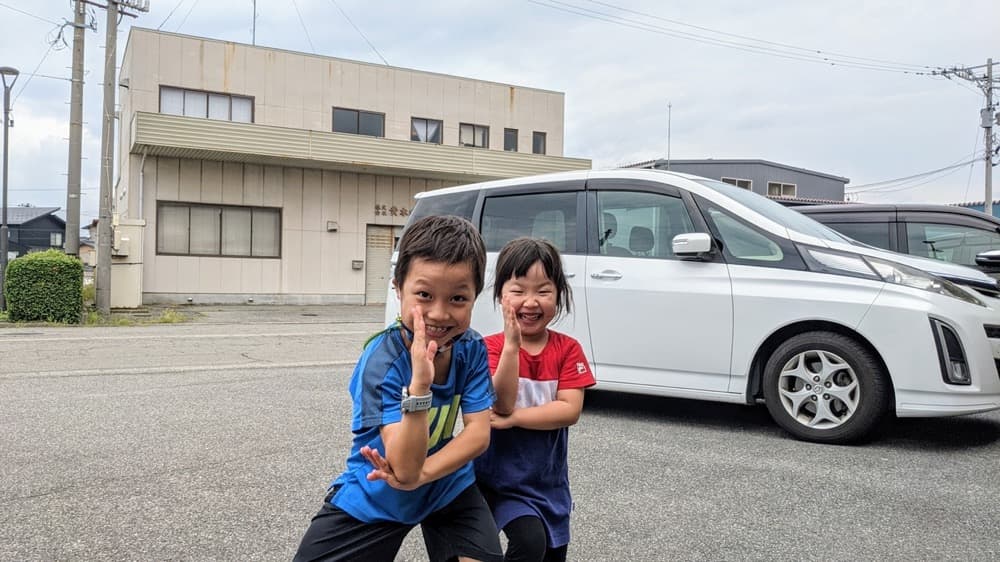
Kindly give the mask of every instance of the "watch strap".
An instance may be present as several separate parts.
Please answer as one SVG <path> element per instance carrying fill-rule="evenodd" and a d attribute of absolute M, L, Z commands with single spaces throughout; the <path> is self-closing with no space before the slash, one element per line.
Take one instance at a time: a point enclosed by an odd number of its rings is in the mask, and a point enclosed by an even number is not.
<path fill-rule="evenodd" d="M 433 394 L 429 392 L 428 394 L 420 396 L 414 396 L 410 395 L 407 386 L 403 386 L 402 391 L 401 409 L 403 413 L 412 412 L 416 412 L 429 410 L 431 408 L 433 399 Z"/>

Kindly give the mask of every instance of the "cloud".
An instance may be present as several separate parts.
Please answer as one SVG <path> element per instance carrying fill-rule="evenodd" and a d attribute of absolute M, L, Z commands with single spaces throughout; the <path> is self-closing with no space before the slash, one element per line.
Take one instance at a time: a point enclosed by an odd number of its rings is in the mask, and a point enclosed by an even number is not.
<path fill-rule="evenodd" d="M 856 69 L 775 57 L 678 37 L 677 32 L 709 36 L 709 31 L 666 21 L 671 20 L 730 33 L 713 36 L 746 45 L 741 36 L 854 57 L 926 65 L 976 65 L 997 54 L 993 28 L 985 23 L 1000 20 L 1000 5 L 992 0 L 969 0 L 958 7 L 932 0 L 849 0 L 831 4 L 785 0 L 755 3 L 732 0 L 667 4 L 651 0 L 561 0 L 586 10 L 632 19 L 632 28 L 556 9 L 550 0 L 366 2 L 359 0 L 337 0 L 353 22 L 392 65 L 566 92 L 565 155 L 591 158 L 600 168 L 667 155 L 667 103 L 672 103 L 670 151 L 675 158 L 762 158 L 848 177 L 856 184 L 875 182 L 946 166 L 973 152 L 983 98 L 961 81 Z M 378 63 L 382 60 L 329 0 L 295 0 L 295 4 L 258 2 L 257 44 L 292 50 L 311 52 L 306 30 L 317 53 Z M 65 185 L 69 82 L 35 77 L 16 105 L 17 134 L 36 127 L 10 176 L 19 185 Z M 248 43 L 252 35 L 250 0 L 152 1 L 150 13 L 123 20 L 118 40 L 120 57 L 131 25 L 155 28 L 177 7 L 162 29 Z M 2 62 L 29 73 L 41 60 L 54 27 L 72 15 L 67 1 L 10 0 L 15 7 L 52 21 L 43 21 L 0 7 Z M 85 185 L 97 186 L 103 64 L 104 12 L 96 9 L 98 32 L 87 32 Z M 983 197 L 982 164 L 907 190 L 865 196 L 871 200 L 923 200 L 951 201 Z M 70 50 L 50 51 L 38 73 L 68 77 Z M 97 210 L 95 192 L 84 195 L 83 208 Z M 659 33 L 635 28 L 650 25 L 662 27 Z M 969 25 L 969 14 L 976 14 L 977 25 Z M 32 195 L 43 201 L 48 191 Z"/>

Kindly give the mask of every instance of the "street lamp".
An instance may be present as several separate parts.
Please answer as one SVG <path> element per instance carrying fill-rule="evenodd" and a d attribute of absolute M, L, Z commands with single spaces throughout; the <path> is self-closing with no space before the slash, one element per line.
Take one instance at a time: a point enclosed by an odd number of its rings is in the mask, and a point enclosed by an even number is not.
<path fill-rule="evenodd" d="M 4 86 L 3 109 L 3 153 L 2 176 L 2 216 L 0 222 L 0 311 L 6 311 L 6 305 L 4 293 L 5 275 L 8 259 L 8 236 L 7 213 L 8 203 L 7 199 L 8 183 L 9 125 L 10 101 L 10 93 L 19 74 L 17 69 L 5 66 L 0 68 L 0 75 Z"/>

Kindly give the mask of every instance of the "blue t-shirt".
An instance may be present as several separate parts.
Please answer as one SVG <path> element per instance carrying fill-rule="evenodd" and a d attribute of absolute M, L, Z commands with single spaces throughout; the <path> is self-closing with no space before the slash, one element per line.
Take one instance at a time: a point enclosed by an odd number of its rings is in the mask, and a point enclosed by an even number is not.
<path fill-rule="evenodd" d="M 346 469 L 330 486 L 339 488 L 330 502 L 357 519 L 369 523 L 384 521 L 417 524 L 434 512 L 444 507 L 475 481 L 471 462 L 442 478 L 411 491 L 396 490 L 382 480 L 368 481 L 367 476 L 374 467 L 359 453 L 363 446 L 371 446 L 385 457 L 385 449 L 380 433 L 381 426 L 402 421 L 401 403 L 403 386 L 408 386 L 412 376 L 411 355 L 397 324 L 370 340 L 355 368 L 350 384 L 353 407 L 352 430 L 354 437 Z M 495 400 L 483 337 L 471 329 L 454 342 L 447 380 L 442 384 L 431 384 L 432 407 L 428 413 L 429 436 L 428 457 L 438 451 L 452 439 L 459 412 L 473 413 L 489 409 Z"/>

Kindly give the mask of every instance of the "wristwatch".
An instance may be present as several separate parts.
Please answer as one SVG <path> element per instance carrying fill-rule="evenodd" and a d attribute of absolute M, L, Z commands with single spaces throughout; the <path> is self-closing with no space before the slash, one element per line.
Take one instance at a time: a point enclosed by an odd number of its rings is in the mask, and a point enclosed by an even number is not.
<path fill-rule="evenodd" d="M 432 405 L 433 394 L 431 393 L 421 396 L 410 396 L 407 386 L 402 386 L 402 394 L 401 409 L 403 413 L 425 411 L 430 409 Z"/>

